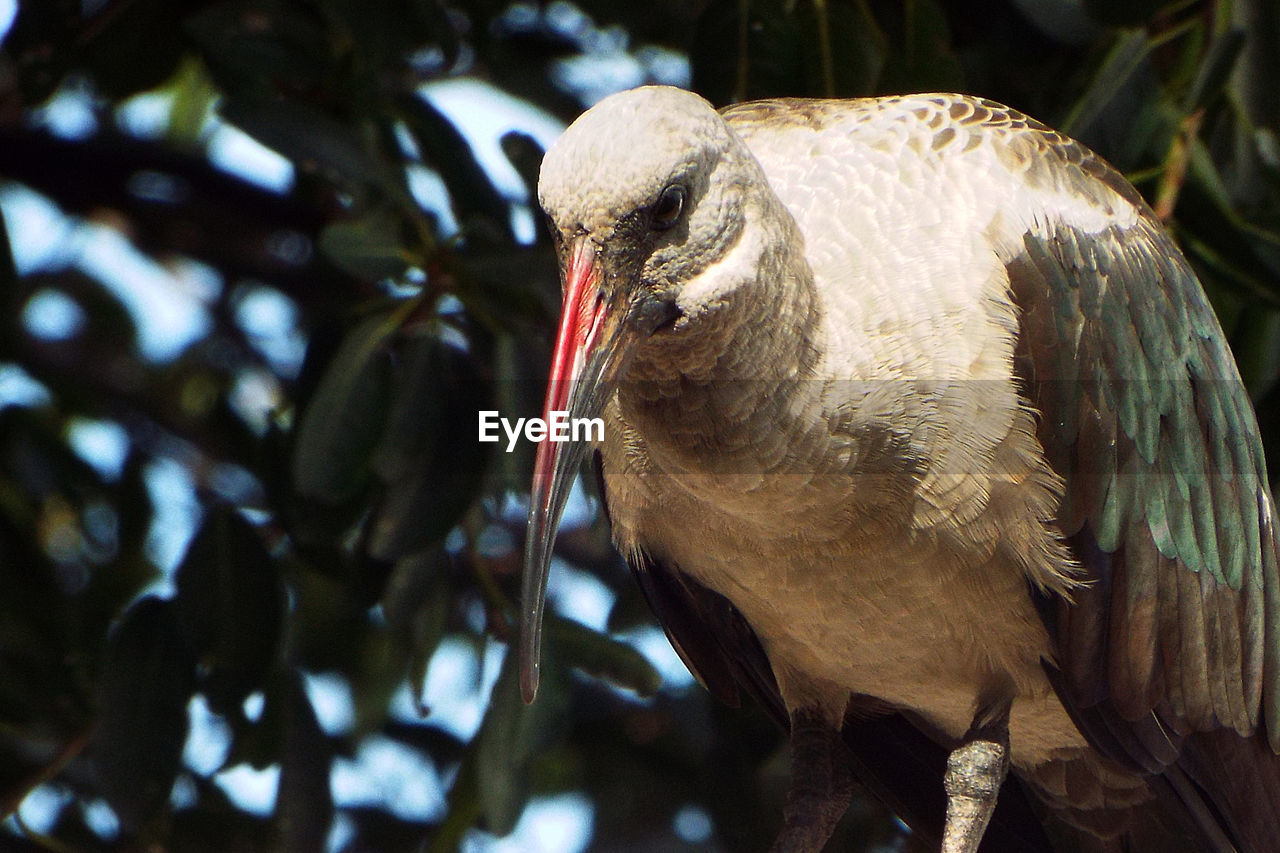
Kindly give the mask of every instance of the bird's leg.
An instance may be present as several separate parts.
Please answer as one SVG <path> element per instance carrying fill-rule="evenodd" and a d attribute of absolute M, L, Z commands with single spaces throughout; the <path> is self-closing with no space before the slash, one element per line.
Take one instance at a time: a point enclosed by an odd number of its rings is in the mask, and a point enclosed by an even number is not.
<path fill-rule="evenodd" d="M 980 710 L 962 744 L 950 754 L 944 779 L 947 798 L 946 820 L 941 853 L 976 853 L 996 805 L 997 797 L 1009 767 L 1009 744 L 1008 723 L 1010 704 L 1005 701 L 993 709 L 989 706 L 984 710 Z"/>
<path fill-rule="evenodd" d="M 852 795 L 852 780 L 846 748 L 836 727 L 815 709 L 798 709 L 792 713 L 790 742 L 792 773 L 784 814 L 784 827 L 771 848 L 771 853 L 815 853 L 822 850 L 848 806 Z"/>

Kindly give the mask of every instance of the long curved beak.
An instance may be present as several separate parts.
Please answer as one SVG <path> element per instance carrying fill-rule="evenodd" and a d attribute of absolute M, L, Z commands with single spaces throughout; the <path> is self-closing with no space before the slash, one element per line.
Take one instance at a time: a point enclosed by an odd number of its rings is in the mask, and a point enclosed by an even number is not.
<path fill-rule="evenodd" d="M 616 388 L 623 349 L 624 310 L 606 300 L 592 242 L 584 235 L 571 246 L 565 278 L 565 296 L 553 356 L 543 417 L 549 426 L 562 412 L 571 424 L 580 418 L 598 418 Z M 556 533 L 575 476 L 590 444 L 582 434 L 578 440 L 556 441 L 548 429 L 548 436 L 538 446 L 532 485 L 522 584 L 520 644 L 520 683 L 525 702 L 533 701 L 539 684 L 539 663 L 542 627 L 549 567 Z"/>

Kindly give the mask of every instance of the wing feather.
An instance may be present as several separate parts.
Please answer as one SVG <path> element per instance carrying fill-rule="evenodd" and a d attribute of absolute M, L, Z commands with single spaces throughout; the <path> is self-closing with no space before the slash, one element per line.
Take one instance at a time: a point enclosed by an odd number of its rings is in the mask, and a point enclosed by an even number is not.
<path fill-rule="evenodd" d="M 1058 601 L 1048 622 L 1060 654 L 1054 684 L 1081 731 L 1104 753 L 1151 773 L 1165 773 L 1189 813 L 1199 816 L 1208 838 L 1223 832 L 1248 849 L 1280 822 L 1280 805 L 1266 793 L 1280 782 L 1280 585 L 1272 503 L 1254 414 L 1217 321 L 1190 267 L 1141 202 L 1137 221 L 1091 233 L 1048 215 L 1025 235 L 1020 251 L 1006 261 L 1012 293 L 1021 313 L 1016 367 L 1032 404 L 1041 414 L 1037 433 L 1050 465 L 1066 481 L 1058 522 L 1090 584 L 1070 601 Z M 1252 774 L 1260 779 L 1256 788 L 1241 785 L 1237 777 Z"/>
<path fill-rule="evenodd" d="M 1058 621 L 1065 674 L 1077 701 L 1097 703 L 1096 664 L 1108 673 L 1105 696 L 1121 719 L 1136 720 L 1162 704 L 1196 731 L 1225 725 L 1250 735 L 1262 720 L 1272 735 L 1278 721 L 1272 708 L 1260 717 L 1262 694 L 1274 696 L 1277 668 L 1265 658 L 1278 630 L 1261 617 L 1280 580 L 1265 558 L 1263 527 L 1270 507 L 1256 423 L 1220 330 L 1189 266 L 1145 210 L 1135 224 L 1090 234 L 1053 219 L 1025 236 L 1023 250 L 1007 263 L 1013 295 L 1023 313 L 1018 365 L 1032 402 L 1042 414 L 1039 436 L 1051 465 L 1067 481 L 1060 522 L 1095 586 L 1091 594 L 1079 596 L 1075 612 Z"/>

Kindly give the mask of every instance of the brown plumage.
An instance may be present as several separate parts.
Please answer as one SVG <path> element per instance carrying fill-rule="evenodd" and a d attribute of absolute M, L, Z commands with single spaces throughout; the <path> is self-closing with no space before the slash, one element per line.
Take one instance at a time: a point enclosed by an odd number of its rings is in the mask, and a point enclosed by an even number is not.
<path fill-rule="evenodd" d="M 719 114 L 690 93 L 651 87 L 611 97 L 584 115 L 546 155 L 539 188 L 565 268 L 566 298 L 547 408 L 606 419 L 600 458 L 614 536 L 683 659 L 719 699 L 755 695 L 793 734 L 793 759 L 809 793 L 793 790 L 780 849 L 817 849 L 843 805 L 845 764 L 924 834 L 944 836 L 944 850 L 974 850 L 1006 773 L 983 850 L 1178 849 L 1266 851 L 1280 847 L 1280 599 L 1272 509 L 1255 422 L 1220 329 L 1189 266 L 1130 185 L 1083 146 L 998 103 L 947 94 L 837 102 L 786 100 L 740 105 Z M 530 698 L 537 683 L 536 651 L 547 561 L 568 484 L 587 448 L 546 444 L 538 452 L 525 587 L 524 688 Z M 824 743 L 843 760 L 820 762 Z"/>

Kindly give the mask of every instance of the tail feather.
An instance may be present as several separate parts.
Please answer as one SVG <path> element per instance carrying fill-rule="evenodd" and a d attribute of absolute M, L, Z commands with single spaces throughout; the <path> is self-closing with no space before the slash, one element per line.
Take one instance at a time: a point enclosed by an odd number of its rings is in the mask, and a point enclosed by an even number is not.
<path fill-rule="evenodd" d="M 1208 732 L 1198 733 L 1186 738 L 1178 765 L 1195 793 L 1203 802 L 1232 845 L 1243 853 L 1272 853 L 1280 849 L 1280 757 L 1273 753 L 1262 736 L 1243 738 L 1230 729 L 1218 729 Z"/>

